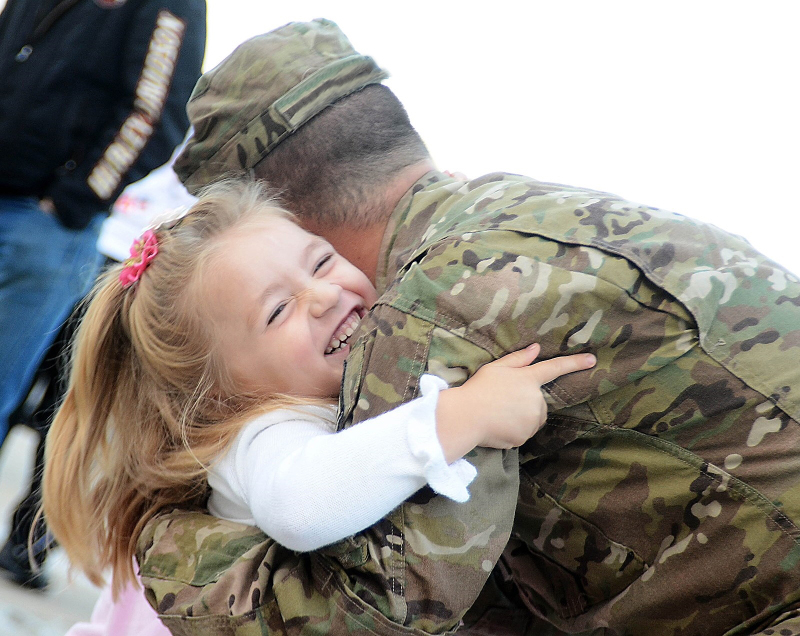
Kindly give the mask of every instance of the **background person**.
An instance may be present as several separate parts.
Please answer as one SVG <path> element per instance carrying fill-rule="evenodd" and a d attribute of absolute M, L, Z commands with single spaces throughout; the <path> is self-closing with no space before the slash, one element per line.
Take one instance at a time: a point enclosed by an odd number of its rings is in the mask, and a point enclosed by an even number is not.
<path fill-rule="evenodd" d="M 36 372 L 30 389 L 24 401 L 12 415 L 11 420 L 27 426 L 39 433 L 33 467 L 26 491 L 12 513 L 10 534 L 0 554 L 0 565 L 13 574 L 12 580 L 34 589 L 41 589 L 48 584 L 44 563 L 49 552 L 55 545 L 44 524 L 40 521 L 31 537 L 31 528 L 41 504 L 41 481 L 44 464 L 44 452 L 46 435 L 57 408 L 63 399 L 67 381 L 69 350 L 80 312 L 74 311 L 63 325 Z M 114 203 L 111 213 L 103 224 L 97 246 L 107 265 L 121 262 L 128 258 L 130 245 L 156 218 L 190 206 L 195 200 L 180 183 L 172 170 L 171 161 L 151 172 L 147 177 L 128 186 Z M 27 548 L 29 536 L 32 538 L 34 561 L 39 567 L 34 569 L 30 561 Z"/>
<path fill-rule="evenodd" d="M 95 248 L 101 224 L 123 187 L 166 162 L 189 128 L 184 105 L 200 72 L 205 44 L 205 0 L 9 0 L 0 15 L 0 350 L 0 443 L 12 423 L 8 418 L 22 401 L 43 358 L 70 312 L 91 284 L 103 259 Z M 41 586 L 43 579 L 32 579 L 26 549 L 12 535 L 0 554 L 0 573 L 19 583 Z"/>

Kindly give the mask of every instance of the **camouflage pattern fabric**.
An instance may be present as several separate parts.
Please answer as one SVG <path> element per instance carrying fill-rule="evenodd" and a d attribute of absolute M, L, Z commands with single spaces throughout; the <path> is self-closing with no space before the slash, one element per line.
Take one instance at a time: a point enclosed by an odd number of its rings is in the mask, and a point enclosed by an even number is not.
<path fill-rule="evenodd" d="M 382 296 L 361 326 L 342 381 L 341 425 L 348 426 L 415 396 L 419 376 L 427 370 L 456 385 L 489 360 L 533 342 L 541 343 L 544 357 L 591 350 L 598 358 L 597 368 L 559 379 L 546 387 L 552 414 L 546 427 L 518 451 L 475 450 L 469 457 L 480 471 L 467 504 L 455 504 L 424 489 L 374 528 L 318 554 L 297 555 L 281 549 L 264 536 L 196 513 L 171 513 L 151 523 L 140 547 L 142 574 L 149 596 L 175 634 L 440 633 L 457 627 L 468 608 L 466 634 L 800 634 L 800 531 L 800 432 L 797 422 L 800 411 L 800 285 L 796 277 L 754 251 L 745 241 L 703 223 L 599 193 L 497 173 L 466 183 L 431 172 L 400 200 L 385 237 L 378 283 Z M 498 570 L 506 574 L 503 591 L 497 583 Z M 224 623 L 228 631 L 207 631 Z"/>

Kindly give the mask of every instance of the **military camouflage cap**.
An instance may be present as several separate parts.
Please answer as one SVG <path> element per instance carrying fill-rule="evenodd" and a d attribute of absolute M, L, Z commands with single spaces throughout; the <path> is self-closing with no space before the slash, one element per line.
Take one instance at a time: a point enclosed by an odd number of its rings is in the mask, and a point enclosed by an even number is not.
<path fill-rule="evenodd" d="M 174 169 L 189 191 L 195 193 L 201 188 L 227 174 L 240 174 L 249 170 L 290 134 L 334 102 L 371 84 L 379 83 L 388 76 L 371 58 L 358 54 L 335 23 L 323 18 L 304 23 L 292 23 L 244 42 L 223 62 L 200 78 L 187 105 L 187 111 L 194 131 L 175 163 Z"/>

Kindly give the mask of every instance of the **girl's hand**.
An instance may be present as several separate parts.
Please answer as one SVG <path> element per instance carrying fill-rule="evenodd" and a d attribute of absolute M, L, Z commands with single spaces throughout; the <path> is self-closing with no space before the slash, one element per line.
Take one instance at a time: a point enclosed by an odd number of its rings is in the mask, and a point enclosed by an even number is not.
<path fill-rule="evenodd" d="M 447 463 L 454 461 L 477 446 L 505 449 L 521 445 L 541 428 L 547 417 L 547 405 L 541 390 L 541 386 L 563 375 L 593 367 L 597 361 L 592 354 L 579 354 L 555 358 L 531 365 L 541 350 L 537 343 L 525 349 L 509 354 L 482 367 L 460 387 L 445 390 L 440 393 L 436 411 L 437 431 Z"/>

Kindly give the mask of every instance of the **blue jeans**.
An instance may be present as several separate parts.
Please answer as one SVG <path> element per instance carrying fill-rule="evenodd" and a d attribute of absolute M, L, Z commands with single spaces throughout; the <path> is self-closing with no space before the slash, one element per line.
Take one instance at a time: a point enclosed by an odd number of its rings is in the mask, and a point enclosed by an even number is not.
<path fill-rule="evenodd" d="M 0 197 L 0 445 L 4 439 L 10 426 L 9 417 L 24 398 L 44 355 L 76 303 L 86 294 L 97 274 L 103 259 L 95 248 L 104 215 L 98 214 L 85 230 L 66 229 L 57 218 L 42 211 L 34 197 Z"/>

